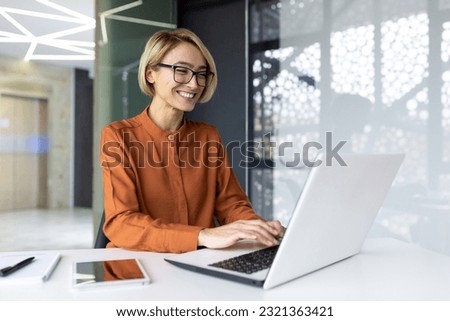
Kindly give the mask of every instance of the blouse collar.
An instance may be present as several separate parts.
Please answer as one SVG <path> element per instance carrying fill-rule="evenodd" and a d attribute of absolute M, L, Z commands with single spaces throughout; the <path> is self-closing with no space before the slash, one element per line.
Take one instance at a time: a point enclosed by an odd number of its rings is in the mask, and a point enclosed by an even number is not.
<path fill-rule="evenodd" d="M 147 132 L 151 135 L 157 137 L 161 140 L 173 140 L 175 136 L 178 140 L 181 138 L 186 136 L 187 124 L 186 120 L 184 116 L 182 120 L 181 125 L 178 129 L 174 131 L 168 130 L 164 130 L 158 127 L 154 122 L 149 115 L 149 111 L 150 105 L 148 105 L 140 115 L 140 120 L 144 127 Z"/>

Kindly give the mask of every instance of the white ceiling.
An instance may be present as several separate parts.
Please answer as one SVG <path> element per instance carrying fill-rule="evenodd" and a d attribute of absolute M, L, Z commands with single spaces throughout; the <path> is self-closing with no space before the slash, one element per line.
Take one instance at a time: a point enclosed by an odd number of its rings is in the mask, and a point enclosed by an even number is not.
<path fill-rule="evenodd" d="M 88 70 L 92 72 L 94 63 L 95 13 L 95 0 L 0 0 L 0 55 L 24 58 L 43 62 Z"/>

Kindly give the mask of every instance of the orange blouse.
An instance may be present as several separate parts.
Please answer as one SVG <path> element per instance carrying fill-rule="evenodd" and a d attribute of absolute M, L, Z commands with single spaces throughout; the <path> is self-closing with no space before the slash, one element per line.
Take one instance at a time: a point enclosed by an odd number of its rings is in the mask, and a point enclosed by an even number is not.
<path fill-rule="evenodd" d="M 129 249 L 162 252 L 183 252 L 197 249 L 198 232 L 203 228 L 214 227 L 214 215 L 220 225 L 243 219 L 260 219 L 254 211 L 228 163 L 227 154 L 217 130 L 208 124 L 184 120 L 178 131 L 165 131 L 156 126 L 148 115 L 148 106 L 142 113 L 130 119 L 114 122 L 102 130 L 100 163 L 102 167 L 104 196 L 105 217 L 104 232 L 111 242 L 107 247 L 120 247 Z"/>

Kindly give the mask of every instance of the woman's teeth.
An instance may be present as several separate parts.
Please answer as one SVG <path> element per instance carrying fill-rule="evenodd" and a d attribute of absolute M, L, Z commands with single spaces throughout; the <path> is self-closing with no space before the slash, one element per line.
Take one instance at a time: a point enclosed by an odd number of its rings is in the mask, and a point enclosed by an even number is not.
<path fill-rule="evenodd" d="M 194 94 L 185 92 L 179 92 L 179 93 L 182 97 L 189 98 L 193 98 L 194 96 Z"/>

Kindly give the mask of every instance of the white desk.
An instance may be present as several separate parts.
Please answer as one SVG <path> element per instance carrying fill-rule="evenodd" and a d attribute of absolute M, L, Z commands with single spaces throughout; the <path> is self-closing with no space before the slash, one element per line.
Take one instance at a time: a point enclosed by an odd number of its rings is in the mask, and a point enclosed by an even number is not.
<path fill-rule="evenodd" d="M 180 269 L 162 260 L 169 254 L 134 252 L 118 249 L 107 249 L 67 250 L 61 252 L 62 258 L 49 281 L 41 284 L 5 286 L 0 286 L 0 300 L 110 300 L 163 301 L 186 300 L 218 301 L 227 300 L 237 301 L 246 300 L 269 300 L 273 301 L 320 300 L 450 300 L 450 257 L 431 252 L 412 245 L 391 239 L 368 239 L 365 244 L 361 253 L 353 257 L 270 290 L 265 290 Z M 136 257 L 140 259 L 152 280 L 152 284 L 145 286 L 119 286 L 97 289 L 74 290 L 71 285 L 72 261 L 79 260 L 121 258 Z"/>

